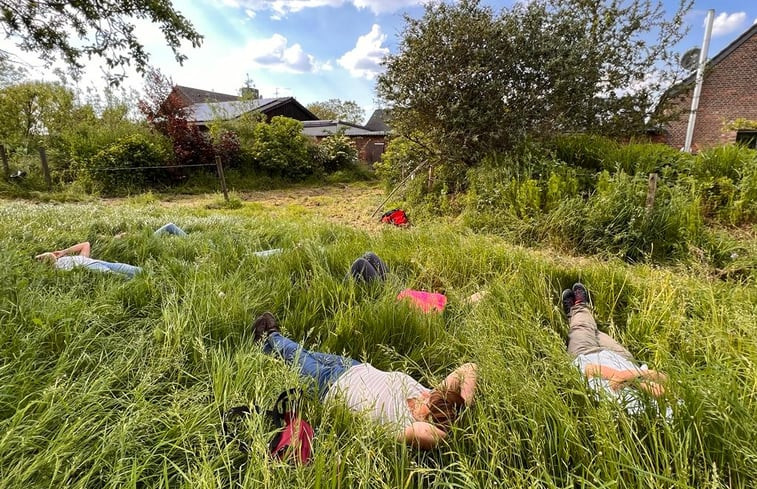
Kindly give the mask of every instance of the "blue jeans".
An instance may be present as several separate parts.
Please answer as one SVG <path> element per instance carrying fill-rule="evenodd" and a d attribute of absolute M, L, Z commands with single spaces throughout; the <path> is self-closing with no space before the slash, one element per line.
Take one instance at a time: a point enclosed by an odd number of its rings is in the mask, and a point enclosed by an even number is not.
<path fill-rule="evenodd" d="M 142 272 L 142 269 L 139 267 L 122 263 L 102 261 L 103 260 L 95 260 L 95 262 L 86 266 L 88 269 L 121 274 L 126 276 L 132 279 L 137 274 Z"/>
<path fill-rule="evenodd" d="M 313 352 L 306 350 L 300 345 L 276 332 L 273 332 L 267 338 L 264 345 L 264 352 L 268 354 L 277 353 L 287 364 L 298 366 L 300 375 L 305 378 L 313 379 L 321 398 L 325 395 L 329 387 L 344 373 L 350 368 L 361 363 L 350 358 L 332 354 Z"/>
<path fill-rule="evenodd" d="M 163 234 L 169 234 L 178 236 L 182 237 L 186 237 L 188 235 L 183 230 L 173 223 L 169 222 L 155 231 L 153 234 L 155 236 L 159 236 Z"/>

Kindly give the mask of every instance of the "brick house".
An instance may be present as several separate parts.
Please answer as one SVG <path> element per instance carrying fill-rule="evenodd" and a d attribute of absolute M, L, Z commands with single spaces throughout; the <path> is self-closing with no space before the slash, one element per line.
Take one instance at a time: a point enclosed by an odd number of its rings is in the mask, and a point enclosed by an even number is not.
<path fill-rule="evenodd" d="M 745 124 L 743 128 L 733 127 L 733 123 L 738 120 L 757 121 L 757 25 L 756 23 L 707 63 L 697 114 L 691 149 L 696 150 L 727 143 L 740 142 L 754 147 L 757 140 L 757 125 Z M 670 88 L 663 97 L 668 100 L 667 110 L 679 114 L 676 120 L 672 120 L 665 125 L 661 140 L 678 149 L 684 146 L 695 81 L 696 73 L 692 73 L 688 78 Z"/>
<path fill-rule="evenodd" d="M 367 127 L 343 121 L 318 120 L 314 121 L 304 121 L 304 125 L 303 134 L 313 138 L 318 142 L 326 137 L 341 131 L 352 140 L 358 151 L 358 158 L 362 161 L 372 164 L 380 160 L 385 148 L 387 132 L 382 130 L 372 130 Z"/>

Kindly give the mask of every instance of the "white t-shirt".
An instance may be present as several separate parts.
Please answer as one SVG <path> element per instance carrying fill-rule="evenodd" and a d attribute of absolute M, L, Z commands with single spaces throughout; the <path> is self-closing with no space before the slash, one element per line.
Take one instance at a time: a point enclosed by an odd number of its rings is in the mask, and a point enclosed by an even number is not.
<path fill-rule="evenodd" d="M 338 397 L 344 399 L 348 408 L 353 411 L 367 413 L 371 419 L 380 424 L 387 425 L 401 433 L 415 421 L 407 402 L 408 399 L 416 398 L 423 394 L 431 391 L 408 375 L 401 372 L 385 372 L 375 368 L 369 364 L 360 364 L 350 368 L 336 380 L 327 392 L 326 400 L 333 399 Z"/>
<path fill-rule="evenodd" d="M 612 389 L 609 380 L 599 377 L 587 378 L 590 387 L 597 392 L 604 394 L 620 403 L 629 414 L 635 415 L 644 412 L 644 406 L 641 394 L 633 387 L 623 387 L 617 390 Z M 630 370 L 641 373 L 649 368 L 646 364 L 639 366 L 610 350 L 603 350 L 594 353 L 578 355 L 573 361 L 574 365 L 585 375 L 587 365 L 600 365 L 622 371 Z M 668 405 L 665 415 L 667 419 L 672 419 L 672 410 Z M 659 411 L 659 407 L 655 401 L 653 406 Z"/>
<path fill-rule="evenodd" d="M 64 256 L 57 259 L 55 263 L 56 268 L 64 270 L 70 270 L 76 267 L 84 267 L 89 268 L 98 263 L 98 261 L 82 255 L 73 255 L 71 256 Z"/>

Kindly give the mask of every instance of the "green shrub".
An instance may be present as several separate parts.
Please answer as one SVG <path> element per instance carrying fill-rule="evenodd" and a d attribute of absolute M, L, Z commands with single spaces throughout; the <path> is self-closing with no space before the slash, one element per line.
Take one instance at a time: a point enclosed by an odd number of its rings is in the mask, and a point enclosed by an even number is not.
<path fill-rule="evenodd" d="M 275 176 L 279 176 L 294 180 L 299 180 L 323 170 L 317 158 L 313 158 L 310 149 L 310 140 L 302 134 L 303 123 L 286 117 L 278 116 L 273 118 L 269 124 L 258 124 L 253 128 L 254 140 L 250 149 L 250 153 L 257 168 Z"/>
<path fill-rule="evenodd" d="M 737 145 L 727 145 L 700 152 L 692 162 L 690 183 L 702 197 L 703 212 L 706 216 L 734 225 L 755 221 L 757 217 L 757 151 Z"/>
<path fill-rule="evenodd" d="M 648 259 L 654 261 L 663 261 L 684 256 L 689 252 L 689 245 L 699 241 L 702 229 L 702 221 L 698 199 L 690 194 L 685 187 L 659 183 L 654 204 L 650 210 L 645 207 L 648 188 L 646 176 L 633 177 L 621 172 L 611 177 L 606 173 L 600 177 L 596 192 L 582 206 L 573 200 L 571 212 L 564 215 L 566 230 L 577 245 L 578 250 L 585 253 L 611 252 L 632 261 Z"/>
<path fill-rule="evenodd" d="M 688 167 L 692 158 L 690 154 L 681 152 L 665 144 L 643 143 L 630 143 L 628 144 L 618 145 L 614 152 L 609 153 L 604 161 L 604 169 L 611 171 L 622 171 L 630 175 L 656 173 L 675 173 Z"/>
<path fill-rule="evenodd" d="M 385 152 L 381 155 L 381 160 L 374 165 L 377 175 L 385 182 L 387 190 L 389 190 L 402 181 L 417 167 L 428 158 L 427 151 L 422 147 L 414 142 L 402 137 L 398 137 L 390 140 L 387 145 Z"/>
<path fill-rule="evenodd" d="M 92 108 L 88 105 L 79 108 L 78 112 L 69 125 L 61 131 L 59 152 L 62 154 L 56 169 L 65 170 L 72 167 L 77 168 L 84 166 L 99 152 L 132 135 L 138 134 L 156 141 L 162 138 L 153 134 L 149 127 L 143 123 L 137 123 L 127 119 L 127 106 L 119 106 L 106 109 L 100 117 L 96 116 Z M 76 179 L 75 172 L 64 172 L 64 179 L 68 181 Z M 163 140 L 166 152 L 170 148 L 168 140 Z"/>
<path fill-rule="evenodd" d="M 735 181 L 740 180 L 743 170 L 747 167 L 751 165 L 757 156 L 757 151 L 745 147 L 740 145 L 725 145 L 702 151 L 697 155 L 692 164 L 692 175 L 698 179 L 703 180 L 709 178 L 725 177 Z"/>
<path fill-rule="evenodd" d="M 546 146 L 554 153 L 555 157 L 571 166 L 596 171 L 600 171 L 611 166 L 612 157 L 619 150 L 619 144 L 612 140 L 600 135 L 580 134 L 571 134 L 559 135 L 547 141 Z"/>
<path fill-rule="evenodd" d="M 317 146 L 319 158 L 324 169 L 327 173 L 331 173 L 335 171 L 345 169 L 355 165 L 358 161 L 358 152 L 354 142 L 342 132 L 338 132 L 327 137 L 320 141 Z"/>
<path fill-rule="evenodd" d="M 169 157 L 165 147 L 163 138 L 155 134 L 134 134 L 123 138 L 98 153 L 88 161 L 86 165 L 77 169 L 82 179 L 104 193 L 109 194 L 121 194 L 145 188 L 147 186 L 165 182 L 170 175 L 166 169 L 154 169 L 149 167 L 168 165 Z"/>

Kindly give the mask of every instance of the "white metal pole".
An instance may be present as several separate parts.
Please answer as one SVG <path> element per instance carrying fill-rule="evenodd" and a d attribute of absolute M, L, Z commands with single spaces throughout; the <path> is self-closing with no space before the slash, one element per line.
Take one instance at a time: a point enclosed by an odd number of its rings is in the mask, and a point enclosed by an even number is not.
<path fill-rule="evenodd" d="M 683 151 L 691 153 L 691 148 L 696 120 L 696 116 L 703 82 L 705 66 L 707 61 L 707 57 L 712 28 L 714 19 L 714 10 L 710 9 L 707 13 L 704 39 L 700 55 L 695 85 L 687 129 L 685 142 Z"/>

